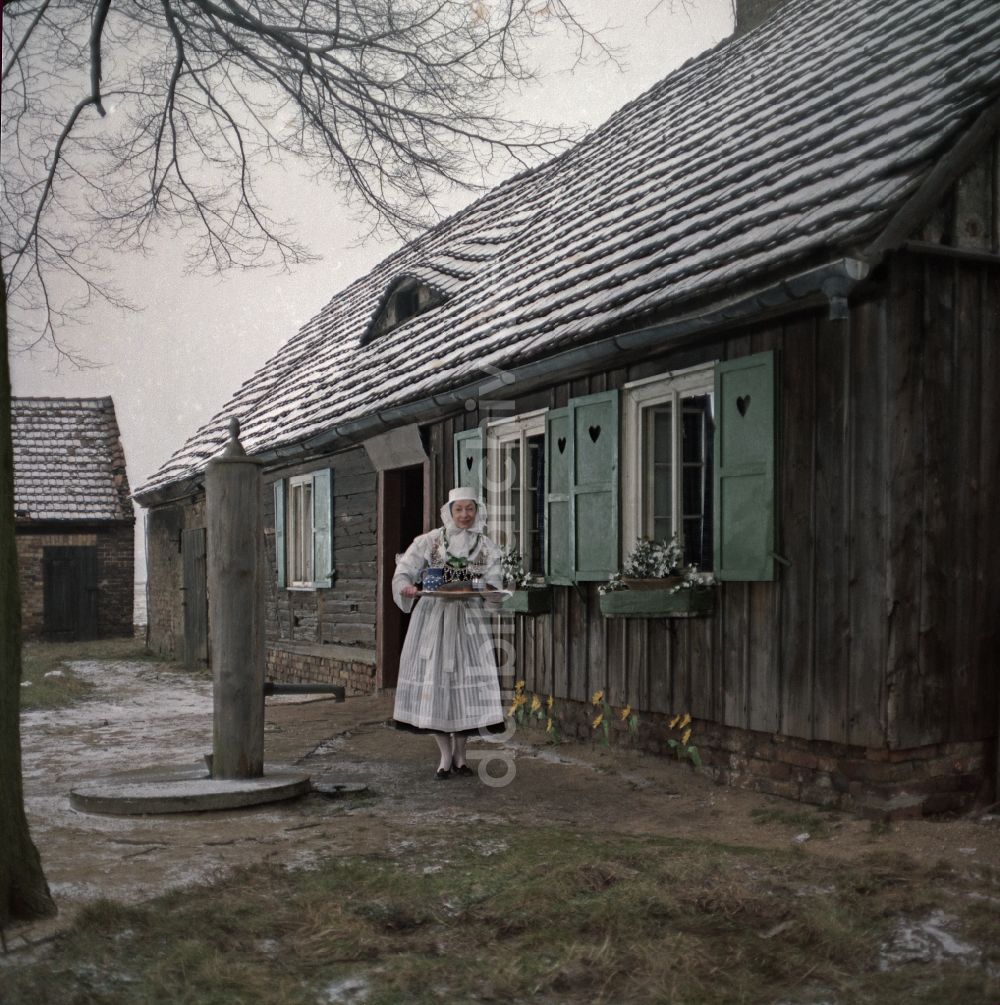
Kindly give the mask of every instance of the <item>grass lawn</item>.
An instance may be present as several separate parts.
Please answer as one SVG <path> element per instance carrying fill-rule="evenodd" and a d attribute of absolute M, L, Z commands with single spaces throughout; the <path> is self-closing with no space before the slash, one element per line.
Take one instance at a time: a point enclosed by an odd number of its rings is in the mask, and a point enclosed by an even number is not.
<path fill-rule="evenodd" d="M 407 828 L 393 854 L 339 858 L 307 871 L 290 872 L 276 864 L 245 871 L 208 888 L 178 892 L 137 907 L 96 903 L 35 963 L 0 968 L 6 1005 L 187 1003 L 199 1005 L 365 1002 L 369 1005 L 498 1002 L 730 1005 L 736 1003 L 994 1005 L 1000 989 L 987 972 L 1000 973 L 1000 938 L 995 909 L 944 864 L 927 871 L 902 854 L 874 853 L 850 867 L 795 851 L 768 851 L 669 839 L 592 833 L 552 826 L 524 827 L 467 824 L 450 828 L 428 823 Z M 965 961 L 909 962 L 899 919 L 916 919 L 946 913 L 954 936 L 970 948 Z"/>

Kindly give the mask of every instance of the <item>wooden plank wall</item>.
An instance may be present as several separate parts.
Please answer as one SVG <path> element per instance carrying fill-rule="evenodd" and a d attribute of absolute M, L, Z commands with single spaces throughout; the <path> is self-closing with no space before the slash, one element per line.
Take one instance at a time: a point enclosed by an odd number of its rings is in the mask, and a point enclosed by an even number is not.
<path fill-rule="evenodd" d="M 889 370 L 892 435 L 889 440 L 889 618 L 887 680 L 890 738 L 894 746 L 907 747 L 937 741 L 989 737 L 996 730 L 997 666 L 1000 661 L 1000 595 L 997 569 L 1000 562 L 1000 530 L 995 514 L 1000 482 L 1000 265 L 922 253 L 901 258 L 893 275 L 896 310 L 890 318 Z"/>
<path fill-rule="evenodd" d="M 789 560 L 773 583 L 723 584 L 715 616 L 691 620 L 604 619 L 600 613 L 596 584 L 554 588 L 553 614 L 516 618 L 516 673 L 532 691 L 583 701 L 604 687 L 613 703 L 656 712 L 683 712 L 732 726 L 862 746 L 908 746 L 989 736 L 995 731 L 999 537 L 987 501 L 1000 498 L 1000 364 L 1000 298 L 996 267 L 985 263 L 935 263 L 905 254 L 892 265 L 887 296 L 854 305 L 848 322 L 829 321 L 819 312 L 792 316 L 685 353 L 559 385 L 518 405 L 518 412 L 612 387 L 665 370 L 772 349 L 780 353 L 778 553 Z"/>
<path fill-rule="evenodd" d="M 281 477 L 291 477 L 328 466 L 333 470 L 334 510 L 334 562 L 337 577 L 330 590 L 277 590 L 274 574 L 269 575 L 266 600 L 267 638 L 296 642 L 329 643 L 374 648 L 376 610 L 375 593 L 376 571 L 376 475 L 363 448 L 354 448 L 322 461 L 289 468 L 280 472 Z M 275 565 L 273 530 L 274 513 L 273 478 L 269 477 L 264 492 L 264 524 L 272 530 L 267 535 L 267 559 L 273 571 Z"/>
<path fill-rule="evenodd" d="M 948 192 L 933 213 L 914 236 L 920 241 L 970 250 L 991 251 L 996 254 L 1000 249 L 1000 135 L 995 135 L 990 143 L 986 144 L 965 174 Z"/>

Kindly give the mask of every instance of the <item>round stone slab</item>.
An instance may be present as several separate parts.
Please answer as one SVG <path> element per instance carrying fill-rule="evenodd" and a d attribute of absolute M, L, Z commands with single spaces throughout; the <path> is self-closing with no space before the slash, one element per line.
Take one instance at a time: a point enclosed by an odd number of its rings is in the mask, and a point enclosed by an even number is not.
<path fill-rule="evenodd" d="M 252 779 L 213 779 L 208 775 L 204 764 L 198 763 L 187 767 L 159 766 L 127 772 L 102 780 L 83 783 L 70 791 L 70 802 L 75 809 L 87 812 L 117 815 L 134 815 L 213 811 L 242 808 L 286 800 L 308 793 L 311 789 L 310 776 L 299 770 L 281 767 L 266 768 L 263 777 Z"/>

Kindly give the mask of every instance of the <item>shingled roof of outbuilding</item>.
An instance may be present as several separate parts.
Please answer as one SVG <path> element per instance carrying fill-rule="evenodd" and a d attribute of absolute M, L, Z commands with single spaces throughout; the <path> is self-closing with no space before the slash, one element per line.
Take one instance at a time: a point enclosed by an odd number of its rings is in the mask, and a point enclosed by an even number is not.
<path fill-rule="evenodd" d="M 104 521 L 133 520 L 133 512 L 126 472 L 124 454 L 112 398 L 104 397 L 87 399 L 57 398 L 13 398 L 12 405 L 15 516 L 18 520 L 61 521 Z"/>
<path fill-rule="evenodd" d="M 863 253 L 918 189 L 959 136 L 1000 97 L 1000 21 L 995 0 L 794 0 L 761 27 L 695 58 L 625 107 L 568 152 L 503 184 L 405 246 L 339 293 L 231 398 L 136 494 L 153 501 L 174 483 L 190 483 L 225 442 L 227 418 L 238 416 L 247 453 L 275 458 L 288 447 L 386 412 L 460 386 L 491 368 L 512 368 L 614 332 L 718 303 L 802 267 Z M 387 290 L 401 276 L 418 276 L 444 292 L 445 302 L 364 345 L 360 342 Z"/>

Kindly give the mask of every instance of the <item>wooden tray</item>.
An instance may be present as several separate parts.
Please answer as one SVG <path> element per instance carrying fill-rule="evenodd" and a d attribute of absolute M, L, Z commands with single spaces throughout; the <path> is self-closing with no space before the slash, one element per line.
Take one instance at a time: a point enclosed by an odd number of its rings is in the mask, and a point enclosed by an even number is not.
<path fill-rule="evenodd" d="M 474 597 L 486 598 L 487 597 L 504 598 L 511 595 L 511 591 L 494 589 L 476 590 L 469 588 L 459 589 L 440 589 L 428 591 L 421 590 L 418 596 L 439 597 L 451 599 L 468 599 Z"/>

